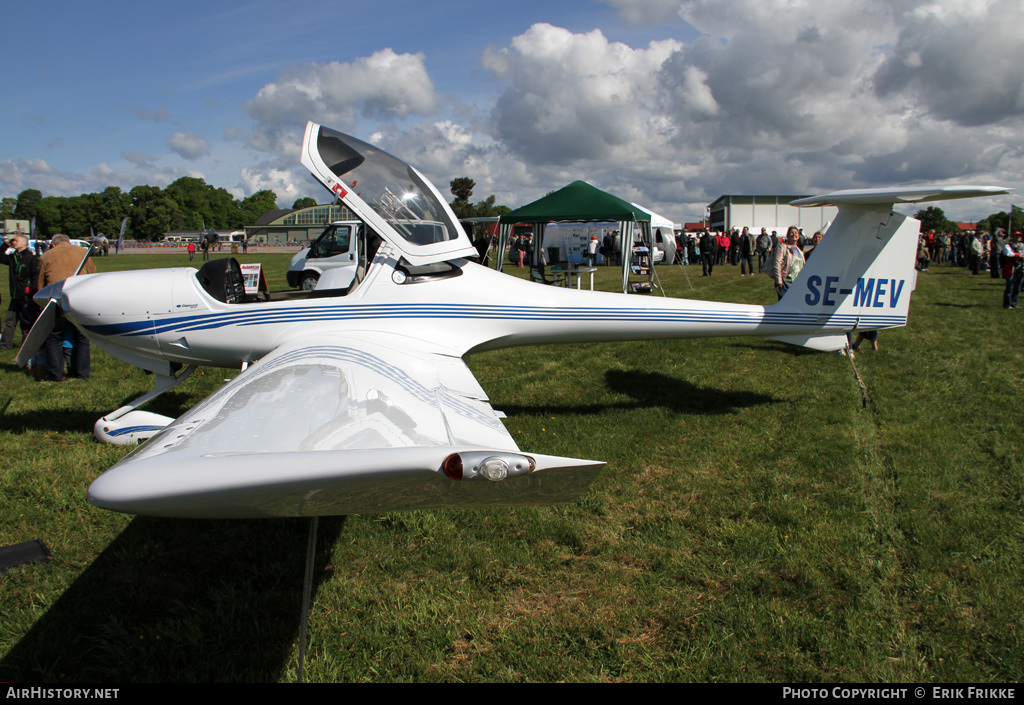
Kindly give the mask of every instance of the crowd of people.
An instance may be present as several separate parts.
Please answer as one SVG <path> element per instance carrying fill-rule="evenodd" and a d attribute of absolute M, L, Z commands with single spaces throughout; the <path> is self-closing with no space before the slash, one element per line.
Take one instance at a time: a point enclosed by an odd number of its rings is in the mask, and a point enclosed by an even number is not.
<path fill-rule="evenodd" d="M 702 266 L 702 276 L 713 276 L 715 266 L 731 265 L 740 267 L 740 276 L 755 275 L 753 262 L 757 262 L 757 273 L 775 276 L 780 263 L 785 264 L 789 259 L 787 253 L 791 253 L 799 261 L 786 268 L 783 279 L 788 275 L 791 282 L 822 238 L 822 232 L 816 232 L 810 237 L 805 236 L 803 230 L 795 226 L 790 226 L 785 237 L 780 237 L 775 229 L 770 232 L 762 227 L 756 236 L 748 227 L 730 229 L 726 232 L 706 230 L 699 234 L 683 233 L 676 236 L 676 263 L 687 264 L 700 262 Z"/>
<path fill-rule="evenodd" d="M 533 262 L 533 234 L 528 232 L 523 234 L 515 235 L 511 238 L 509 245 L 509 256 L 514 264 L 521 268 L 525 267 L 529 263 Z"/>
<path fill-rule="evenodd" d="M 999 278 L 1002 252 L 1006 239 L 1004 230 L 998 228 L 994 236 L 985 231 L 939 232 L 932 230 L 923 233 L 919 241 L 918 256 L 918 268 L 926 271 L 931 263 L 946 264 L 955 267 L 967 268 L 976 275 L 984 271 L 991 271 L 992 278 Z"/>
<path fill-rule="evenodd" d="M 986 231 L 944 232 L 928 231 L 922 234 L 919 240 L 917 255 L 917 270 L 927 271 L 932 263 L 941 264 L 968 269 L 973 276 L 987 271 L 992 279 L 1005 278 L 1003 307 L 1007 309 L 1017 308 L 1024 274 L 1024 248 L 1021 231 L 1016 231 L 1008 236 L 1003 228 L 997 228 L 994 235 Z"/>
<path fill-rule="evenodd" d="M 740 267 L 740 276 L 754 273 L 753 262 L 757 260 L 757 272 L 772 276 L 780 299 L 802 268 L 824 235 L 819 231 L 807 238 L 802 229 L 792 225 L 781 239 L 777 231 L 764 228 L 755 236 L 747 227 L 731 229 L 727 232 L 706 230 L 701 234 L 683 233 L 676 236 L 676 264 L 702 263 L 702 276 L 713 276 L 715 266 L 731 265 Z M 965 268 L 975 275 L 988 271 L 991 277 L 1006 279 L 1003 308 L 1017 308 L 1024 274 L 1024 238 L 1019 231 L 1007 236 L 1004 230 L 998 228 L 994 235 L 985 231 L 941 232 L 930 230 L 921 234 L 918 245 L 916 266 L 919 271 L 927 271 L 932 263 Z"/>
<path fill-rule="evenodd" d="M 784 237 L 763 227 L 757 235 L 747 227 L 718 231 L 706 230 L 701 233 L 684 232 L 676 235 L 676 250 L 674 263 L 686 265 L 701 263 L 703 276 L 713 276 L 715 268 L 727 265 L 739 266 L 741 276 L 754 275 L 757 263 L 756 273 L 771 276 L 780 299 L 795 279 L 823 237 L 821 230 L 808 236 L 800 227 L 790 226 Z M 1004 278 L 1006 282 L 1003 304 L 1005 308 L 1017 308 L 1021 288 L 1021 257 L 1024 253 L 1019 231 L 1008 237 L 1002 229 L 997 229 L 994 235 L 985 231 L 925 232 L 920 235 L 916 264 L 918 271 L 927 271 L 932 263 L 964 268 L 976 275 L 988 271 L 992 278 Z M 588 243 L 586 255 L 589 263 L 595 263 L 599 253 L 605 265 L 618 265 L 619 249 L 615 240 L 617 233 L 609 232 L 600 243 L 594 238 Z M 511 238 L 509 260 L 521 267 L 531 262 L 534 245 L 532 233 Z"/>

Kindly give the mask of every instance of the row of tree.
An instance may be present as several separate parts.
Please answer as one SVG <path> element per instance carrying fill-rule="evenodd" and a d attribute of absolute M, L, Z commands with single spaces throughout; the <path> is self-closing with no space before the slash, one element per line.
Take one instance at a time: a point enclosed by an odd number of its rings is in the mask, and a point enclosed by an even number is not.
<path fill-rule="evenodd" d="M 265 212 L 277 208 L 277 195 L 271 190 L 261 190 L 241 200 L 235 199 L 227 190 L 209 185 L 200 177 L 182 177 L 164 188 L 146 185 L 136 186 L 126 193 L 116 186 L 109 186 L 101 192 L 70 196 L 45 196 L 37 189 L 25 189 L 17 197 L 0 199 L 0 219 L 35 220 L 37 234 L 46 239 L 59 232 L 74 237 L 88 237 L 91 232 L 116 236 L 125 217 L 129 218 L 127 237 L 138 240 L 158 241 L 167 231 L 208 229 L 239 229 L 252 224 Z M 449 182 L 455 200 L 450 204 L 458 218 L 495 217 L 510 211 L 509 207 L 495 204 L 495 195 L 475 204 L 470 201 L 475 182 L 467 177 L 460 177 Z M 315 199 L 305 196 L 292 205 L 295 209 L 318 205 Z"/>
<path fill-rule="evenodd" d="M 140 184 L 126 193 L 114 185 L 100 192 L 68 197 L 60 196 L 43 196 L 39 190 L 28 189 L 20 193 L 16 199 L 4 198 L 0 204 L 0 215 L 6 219 L 35 220 L 37 234 L 46 239 L 59 232 L 74 237 L 87 237 L 92 232 L 116 236 L 125 217 L 129 217 L 128 238 L 140 240 L 159 240 L 165 232 L 177 230 L 198 230 L 204 227 L 218 229 L 237 229 L 253 224 L 266 210 L 276 209 L 276 194 L 269 190 L 261 190 L 239 201 L 223 188 L 215 188 L 198 177 L 182 177 L 164 188 Z"/>

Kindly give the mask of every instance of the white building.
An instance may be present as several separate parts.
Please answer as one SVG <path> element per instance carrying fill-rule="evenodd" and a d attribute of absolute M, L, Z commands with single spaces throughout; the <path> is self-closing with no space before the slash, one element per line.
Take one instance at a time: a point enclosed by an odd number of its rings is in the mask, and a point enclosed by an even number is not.
<path fill-rule="evenodd" d="M 800 208 L 789 205 L 792 201 L 808 196 L 800 195 L 789 196 L 775 195 L 722 195 L 709 206 L 711 229 L 725 231 L 735 228 L 740 229 L 747 226 L 753 233 L 759 233 L 761 228 L 766 228 L 769 233 L 775 230 L 779 236 L 784 236 L 787 228 L 794 225 L 801 229 L 808 237 L 836 218 L 839 209 L 834 206 L 820 206 Z"/>
<path fill-rule="evenodd" d="M 3 219 L 3 236 L 5 239 L 19 234 L 29 236 L 30 232 L 30 221 L 25 220 Z"/>

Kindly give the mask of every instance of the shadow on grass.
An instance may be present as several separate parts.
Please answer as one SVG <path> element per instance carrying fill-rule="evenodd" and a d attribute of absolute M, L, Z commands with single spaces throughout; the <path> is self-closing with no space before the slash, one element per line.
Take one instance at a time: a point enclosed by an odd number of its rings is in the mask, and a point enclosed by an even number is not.
<path fill-rule="evenodd" d="M 830 354 L 798 345 L 767 339 L 763 339 L 756 342 L 738 342 L 730 344 L 728 347 L 755 350 L 761 352 L 770 351 L 784 353 L 793 357 L 801 357 L 811 355 Z"/>
<path fill-rule="evenodd" d="M 6 408 L 0 404 L 0 430 L 18 434 L 23 433 L 27 430 L 57 432 L 79 432 L 91 430 L 98 419 L 110 413 L 120 406 L 101 410 L 65 409 L 57 413 L 47 410 L 38 410 L 17 414 L 5 414 Z M 192 400 L 188 394 L 176 392 L 168 392 L 141 408 L 165 415 L 173 419 L 179 417 L 189 410 Z M 137 395 L 124 399 L 124 405 L 141 395 Z"/>
<path fill-rule="evenodd" d="M 597 404 L 574 406 L 563 405 L 527 406 L 502 405 L 502 409 L 510 416 L 546 415 L 552 413 L 599 414 L 611 409 L 665 408 L 674 413 L 705 415 L 731 414 L 742 408 L 779 403 L 779 399 L 763 394 L 746 391 L 735 392 L 699 386 L 667 375 L 636 370 L 624 370 L 612 369 L 605 373 L 606 386 L 610 392 L 627 397 L 627 401 L 609 404 Z"/>
<path fill-rule="evenodd" d="M 633 370 L 613 370 L 606 372 L 606 384 L 612 392 L 626 395 L 633 399 L 632 407 L 663 407 L 675 413 L 686 414 L 731 414 L 742 408 L 778 403 L 777 399 L 767 395 L 744 391 L 736 392 L 698 386 L 686 381 L 662 374 Z"/>
<path fill-rule="evenodd" d="M 94 411 L 64 409 L 58 413 L 48 410 L 38 410 L 15 414 L 6 414 L 0 415 L 0 431 L 6 431 L 15 434 L 21 434 L 29 430 L 55 432 L 69 432 L 76 433 L 91 430 L 97 419 L 107 412 L 98 413 Z"/>
<path fill-rule="evenodd" d="M 299 628 L 309 521 L 305 519 L 210 521 L 162 519 L 138 517 L 97 557 L 0 662 L 0 681 L 37 682 L 275 682 L 297 663 Z M 324 571 L 332 548 L 343 528 L 345 516 L 320 519 L 313 591 L 330 576 Z"/>

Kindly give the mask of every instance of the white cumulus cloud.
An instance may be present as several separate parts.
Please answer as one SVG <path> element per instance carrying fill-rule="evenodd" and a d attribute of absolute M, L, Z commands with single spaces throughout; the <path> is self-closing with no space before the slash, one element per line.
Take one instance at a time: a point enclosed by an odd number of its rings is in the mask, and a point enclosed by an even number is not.
<path fill-rule="evenodd" d="M 247 143 L 277 157 L 272 168 L 287 171 L 308 118 L 373 140 L 419 167 L 445 192 L 449 179 L 466 175 L 478 182 L 474 199 L 496 193 L 499 201 L 517 206 L 579 177 L 678 219 L 700 214 L 709 201 L 724 193 L 800 194 L 850 187 L 945 181 L 1016 185 L 1024 158 L 1021 141 L 1024 124 L 1024 47 L 1014 32 L 1024 24 L 1024 8 L 1018 0 L 785 0 L 606 0 L 636 35 L 645 24 L 677 29 L 688 39 L 662 39 L 631 46 L 598 29 L 579 32 L 540 22 L 481 54 L 480 63 L 494 84 L 493 100 L 476 104 L 475 111 L 453 112 L 436 96 L 423 54 L 399 54 L 388 48 L 346 63 L 310 64 L 288 69 L 243 106 L 256 123 Z M 300 172 L 292 171 L 297 188 L 309 192 Z"/>
<path fill-rule="evenodd" d="M 177 132 L 167 138 L 167 142 L 173 152 L 187 160 L 194 161 L 210 153 L 209 148 L 205 139 L 200 135 L 193 133 L 189 133 Z"/>
<path fill-rule="evenodd" d="M 404 117 L 411 115 L 430 115 L 437 108 L 432 82 L 425 68 L 423 54 L 397 54 L 390 47 L 350 62 L 310 63 L 285 69 L 278 80 L 263 87 L 253 99 L 245 103 L 243 109 L 263 126 L 277 128 L 299 124 L 312 120 L 344 129 L 352 127 L 358 115 L 371 118 Z"/>
<path fill-rule="evenodd" d="M 530 162 L 555 163 L 583 159 L 597 159 L 609 157 L 616 148 L 644 138 L 655 92 L 657 70 L 682 44 L 671 40 L 651 43 L 646 49 L 634 49 L 622 43 L 610 42 L 599 30 L 577 35 L 565 29 L 541 23 L 514 38 L 509 48 L 489 51 L 481 61 L 496 77 L 510 82 L 496 102 L 493 114 L 498 137 L 513 151 Z"/>

